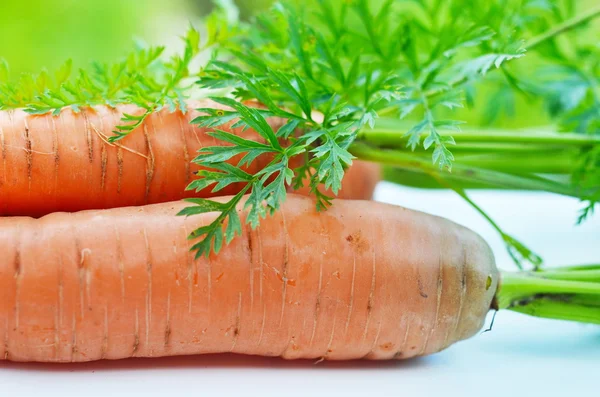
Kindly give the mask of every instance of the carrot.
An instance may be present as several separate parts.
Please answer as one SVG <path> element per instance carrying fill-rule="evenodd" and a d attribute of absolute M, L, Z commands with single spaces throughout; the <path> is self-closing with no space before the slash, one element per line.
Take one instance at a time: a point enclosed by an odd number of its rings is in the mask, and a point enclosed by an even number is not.
<path fill-rule="evenodd" d="M 0 111 L 0 215 L 16 215 L 41 216 L 52 212 L 110 208 L 172 201 L 187 197 L 210 197 L 215 195 L 209 187 L 198 193 L 184 190 L 201 167 L 191 163 L 198 150 L 205 146 L 222 145 L 221 141 L 206 135 L 211 130 L 191 125 L 190 121 L 200 114 L 193 109 L 202 107 L 225 108 L 215 102 L 207 100 L 187 103 L 190 110 L 185 115 L 181 111 L 171 112 L 166 109 L 152 114 L 133 134 L 111 145 L 107 139 L 115 129 L 124 113 L 138 114 L 141 110 L 132 105 L 120 105 L 114 109 L 105 106 L 83 109 L 78 113 L 64 108 L 58 116 L 46 115 L 30 115 L 21 110 Z M 362 166 L 347 183 L 342 197 L 351 198 L 371 197 L 374 188 L 372 171 L 362 171 Z M 262 155 L 246 171 L 254 173 L 265 166 L 270 159 Z M 248 139 L 263 141 L 253 130 L 234 129 L 235 133 Z M 223 195 L 236 194 L 243 185 L 233 184 L 217 193 Z M 283 123 L 282 119 L 272 118 L 268 120 L 276 131 Z M 231 160 L 237 162 L 241 155 Z"/>
<path fill-rule="evenodd" d="M 194 261 L 189 250 L 188 232 L 211 221 L 215 215 L 211 213 L 187 218 L 174 216 L 187 204 L 181 202 L 67 214 L 58 212 L 39 219 L 23 218 L 0 218 L 0 333 L 0 358 L 16 361 L 66 362 L 226 352 L 257 355 L 317 359 L 400 359 L 437 352 L 476 333 L 482 326 L 499 281 L 491 250 L 477 234 L 446 219 L 382 203 L 337 200 L 329 211 L 316 213 L 313 199 L 291 194 L 279 211 L 262 222 L 258 230 L 246 230 L 216 255 Z M 246 216 L 240 208 L 242 223 Z"/>
<path fill-rule="evenodd" d="M 206 133 L 210 130 L 192 126 L 189 122 L 200 114 L 193 109 L 186 113 L 163 110 L 152 114 L 138 130 L 114 144 L 109 144 L 107 140 L 125 113 L 136 114 L 142 111 L 132 105 L 121 105 L 114 109 L 105 106 L 83 109 L 78 113 L 64 108 L 57 117 L 48 114 L 39 116 L 29 115 L 21 110 L 0 112 L 0 215 L 23 215 L 40 216 L 51 212 L 109 208 L 170 201 L 197 194 L 184 190 L 200 167 L 190 163 L 200 147 L 220 144 Z M 203 107 L 224 108 L 213 101 L 189 102 L 190 109 Z M 236 129 L 235 133 L 249 139 L 260 140 L 255 132 Z M 248 171 L 255 172 L 269 161 L 263 157 L 254 162 Z M 218 193 L 225 195 L 237 193 L 240 185 L 233 185 Z M 283 121 L 272 119 L 273 128 L 277 128 Z M 211 196 L 209 188 L 201 192 L 201 196 Z"/>

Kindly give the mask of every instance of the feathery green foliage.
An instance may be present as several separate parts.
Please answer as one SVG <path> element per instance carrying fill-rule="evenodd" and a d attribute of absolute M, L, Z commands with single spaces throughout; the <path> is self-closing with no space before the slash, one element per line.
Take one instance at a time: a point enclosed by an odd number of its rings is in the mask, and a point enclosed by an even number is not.
<path fill-rule="evenodd" d="M 340 187 L 345 167 L 351 163 L 353 142 L 376 137 L 369 129 L 380 115 L 412 120 L 402 134 L 395 134 L 391 148 L 400 150 L 403 138 L 411 151 L 432 149 L 432 160 L 442 171 L 429 170 L 435 175 L 451 170 L 454 162 L 452 131 L 460 131 L 460 120 L 437 117 L 442 108 L 453 109 L 462 107 L 466 96 L 472 101 L 476 84 L 485 81 L 490 71 L 498 69 L 510 91 L 505 100 L 513 100 L 512 95 L 530 95 L 528 86 L 515 76 L 510 67 L 511 61 L 523 57 L 526 51 L 525 37 L 532 36 L 536 47 L 542 47 L 555 36 L 547 35 L 541 41 L 535 38 L 547 29 L 546 16 L 540 14 L 547 5 L 538 2 L 516 5 L 511 1 L 437 2 L 411 2 L 385 1 L 377 7 L 365 0 L 348 2 L 324 0 L 316 2 L 315 8 L 278 3 L 270 13 L 259 16 L 254 23 L 243 28 L 245 34 L 219 48 L 220 53 L 208 65 L 198 82 L 202 88 L 230 87 L 234 97 L 240 100 L 254 99 L 266 105 L 270 115 L 291 119 L 303 133 L 295 142 L 308 138 L 303 145 L 309 153 L 310 165 L 318 171 L 309 176 L 309 183 L 318 199 L 318 209 L 325 209 L 331 199 L 319 197 L 316 187 L 320 182 L 336 191 Z M 519 176 L 519 186 L 537 186 L 541 189 L 569 194 L 589 201 L 580 219 L 593 211 L 595 200 L 594 185 L 588 182 L 577 188 L 547 180 L 534 173 Z M 503 230 L 473 202 L 469 200 L 500 233 L 516 263 L 529 262 L 538 267 L 542 259 Z M 598 174 L 595 163 L 585 172 L 580 168 L 581 181 Z M 488 174 L 490 182 L 501 184 L 500 180 L 511 180 L 511 175 Z M 217 125 L 226 120 L 210 115 L 203 125 Z M 313 119 L 312 113 L 325 115 L 323 124 Z M 304 177 L 306 168 L 296 170 L 296 179 Z M 461 187 L 450 184 L 450 188 L 462 193 Z M 494 111 L 502 105 L 496 103 L 489 108 Z M 336 144 L 335 138 L 342 139 L 343 144 Z M 262 205 L 255 200 L 249 206 Z M 566 117 L 563 112 L 554 116 Z M 376 155 L 372 160 L 381 161 Z"/>

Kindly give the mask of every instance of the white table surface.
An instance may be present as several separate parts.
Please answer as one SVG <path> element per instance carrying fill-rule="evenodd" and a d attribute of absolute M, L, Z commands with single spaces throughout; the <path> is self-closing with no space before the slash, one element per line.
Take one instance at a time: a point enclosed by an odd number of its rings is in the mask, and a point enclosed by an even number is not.
<path fill-rule="evenodd" d="M 560 396 L 600 396 L 598 377 L 600 373 L 600 327 L 531 318 L 511 312 L 499 312 L 493 330 L 460 343 L 434 356 L 402 362 L 367 362 L 333 363 L 291 362 L 278 359 L 224 355 L 96 362 L 83 365 L 53 365 L 0 363 L 0 396 L 174 396 L 312 396 L 324 395 L 359 396 L 475 396 L 479 397 Z M 480 191 L 471 193 L 472 197 L 496 219 L 506 230 L 522 240 L 544 257 L 549 265 L 562 265 L 600 262 L 600 214 L 580 227 L 574 227 L 574 221 L 579 204 L 576 200 L 546 194 Z M 492 245 L 500 268 L 509 269 L 513 267 L 498 235 L 476 212 L 452 192 L 418 190 L 381 183 L 377 188 L 376 199 L 445 216 L 469 227 L 481 234 Z"/>

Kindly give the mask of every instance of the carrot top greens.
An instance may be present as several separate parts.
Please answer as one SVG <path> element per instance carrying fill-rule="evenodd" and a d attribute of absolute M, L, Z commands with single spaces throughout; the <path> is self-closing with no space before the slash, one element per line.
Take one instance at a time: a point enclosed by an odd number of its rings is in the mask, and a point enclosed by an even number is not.
<path fill-rule="evenodd" d="M 243 230 L 236 206 L 247 192 L 248 223 L 255 229 L 263 217 L 278 210 L 286 195 L 286 185 L 310 185 L 318 210 L 325 210 L 333 200 L 316 188 L 321 182 L 337 194 L 346 169 L 356 157 L 387 164 L 386 179 L 401 183 L 432 184 L 455 190 L 487 218 L 500 233 L 516 263 L 540 266 L 542 259 L 508 233 L 465 194 L 466 187 L 510 188 L 545 191 L 579 198 L 584 204 L 577 221 L 581 222 L 591 215 L 600 197 L 600 45 L 588 28 L 600 14 L 600 7 L 580 11 L 575 0 L 412 1 L 320 0 L 298 4 L 286 0 L 249 23 L 240 21 L 227 8 L 219 7 L 203 24 L 202 33 L 192 27 L 183 38 L 184 50 L 164 59 L 164 47 L 138 48 L 123 61 L 108 65 L 96 64 L 89 70 L 72 71 L 70 62 L 53 74 L 47 72 L 10 79 L 7 65 L 0 62 L 0 109 L 24 108 L 31 113 L 58 113 L 62 108 L 133 103 L 144 109 L 140 115 L 126 115 L 110 140 L 120 140 L 136 130 L 149 114 L 165 106 L 186 112 L 185 99 L 209 96 L 231 110 L 202 109 L 203 115 L 192 122 L 200 126 L 215 128 L 212 136 L 231 145 L 203 148 L 194 161 L 207 167 L 188 188 L 197 190 L 212 186 L 216 192 L 234 182 L 246 186 L 226 204 L 207 199 L 193 199 L 181 215 L 220 212 L 213 223 L 193 232 L 197 256 L 217 252 Z M 501 131 L 488 129 L 486 125 L 511 114 L 522 99 L 542 104 L 553 126 L 535 130 Z M 457 109 L 477 103 L 485 105 L 483 128 L 463 127 Z M 266 143 L 257 143 L 218 129 L 233 119 L 239 127 L 256 129 Z M 239 168 L 267 152 L 273 156 L 270 165 L 252 175 Z M 265 120 L 276 115 L 288 121 L 275 132 Z M 225 162 L 238 154 L 245 155 L 235 167 Z M 289 160 L 300 155 L 307 161 L 296 167 Z M 259 101 L 265 108 L 252 107 L 247 100 Z"/>

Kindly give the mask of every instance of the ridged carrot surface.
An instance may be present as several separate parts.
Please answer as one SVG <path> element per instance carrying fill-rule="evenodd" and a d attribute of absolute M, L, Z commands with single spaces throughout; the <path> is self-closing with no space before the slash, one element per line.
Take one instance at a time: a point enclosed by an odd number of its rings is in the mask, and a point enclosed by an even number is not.
<path fill-rule="evenodd" d="M 382 203 L 337 200 L 330 210 L 318 214 L 311 199 L 291 194 L 281 209 L 253 231 L 246 229 L 217 255 L 194 260 L 187 237 L 190 231 L 213 220 L 214 213 L 187 218 L 174 216 L 185 204 L 181 202 L 67 214 L 61 212 L 38 219 L 14 217 L 0 220 L 0 359 L 19 361 L 66 362 L 224 352 L 283 357 L 338 360 L 359 358 L 378 359 L 406 358 L 436 352 L 479 331 L 499 281 L 490 247 L 476 234 L 445 219 Z"/>
<path fill-rule="evenodd" d="M 190 111 L 185 114 L 164 109 L 149 116 L 141 127 L 113 146 L 106 141 L 112 134 L 124 113 L 138 114 L 141 110 L 131 105 L 121 105 L 114 109 L 105 106 L 83 109 L 78 113 L 66 108 L 57 116 L 48 115 L 32 116 L 20 110 L 0 112 L 0 215 L 43 215 L 51 212 L 109 208 L 170 201 L 194 194 L 184 190 L 199 168 L 191 163 L 199 148 L 220 144 L 206 133 L 210 130 L 191 125 L 190 121 L 200 114 L 193 109 L 204 107 L 223 108 L 219 104 L 209 101 L 189 102 Z M 251 139 L 259 140 L 258 133 L 236 129 L 235 133 Z M 254 162 L 248 172 L 255 172 L 263 166 L 264 157 Z M 220 194 L 234 194 L 240 186 L 233 185 L 223 190 Z M 272 123 L 275 129 L 281 121 L 274 119 Z M 210 195 L 208 188 L 203 195 Z"/>
<path fill-rule="evenodd" d="M 191 196 L 207 197 L 214 196 L 210 187 L 198 193 L 185 191 L 185 187 L 195 178 L 194 173 L 201 168 L 191 162 L 201 147 L 224 144 L 206 133 L 212 130 L 190 124 L 191 120 L 200 115 L 195 109 L 203 107 L 225 108 L 215 102 L 206 100 L 187 103 L 189 111 L 185 114 L 164 109 L 150 115 L 140 127 L 124 139 L 112 145 L 107 141 L 125 113 L 136 114 L 142 111 L 132 105 L 121 105 L 113 109 L 105 106 L 83 109 L 78 114 L 70 109 L 63 109 L 59 115 L 30 115 L 21 110 L 0 111 L 0 215 L 41 216 L 52 212 L 110 208 L 172 201 Z M 379 175 L 376 166 L 360 167 L 345 180 L 346 188 L 341 191 L 340 198 L 370 198 Z M 268 156 L 260 156 L 246 171 L 255 173 L 269 162 Z M 259 135 L 251 130 L 234 129 L 233 132 L 248 139 L 263 141 Z M 216 194 L 224 195 L 237 193 L 242 185 L 232 184 Z M 285 121 L 272 117 L 269 121 L 275 132 Z M 231 159 L 237 162 L 241 156 Z"/>

